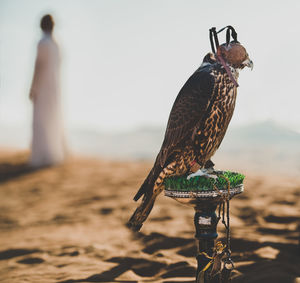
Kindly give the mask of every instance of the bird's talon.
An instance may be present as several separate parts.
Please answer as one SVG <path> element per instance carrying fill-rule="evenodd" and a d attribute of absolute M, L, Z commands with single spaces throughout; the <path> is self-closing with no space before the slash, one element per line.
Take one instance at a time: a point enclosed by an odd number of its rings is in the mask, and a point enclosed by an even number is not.
<path fill-rule="evenodd" d="M 188 180 L 194 177 L 199 176 L 204 176 L 202 177 L 217 179 L 218 177 L 218 176 L 214 174 L 210 174 L 207 169 L 199 169 L 199 170 L 187 176 L 187 180 Z"/>
<path fill-rule="evenodd" d="M 206 175 L 201 175 L 204 177 L 208 179 L 211 178 L 216 179 L 219 177 L 217 175 L 213 174 L 204 174 Z"/>
<path fill-rule="evenodd" d="M 219 177 L 217 175 L 211 174 L 207 177 L 210 178 L 217 179 Z"/>

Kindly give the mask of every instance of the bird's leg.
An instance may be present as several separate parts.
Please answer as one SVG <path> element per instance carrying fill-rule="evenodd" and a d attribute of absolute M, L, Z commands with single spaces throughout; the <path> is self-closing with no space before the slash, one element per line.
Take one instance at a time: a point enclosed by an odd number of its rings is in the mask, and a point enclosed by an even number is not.
<path fill-rule="evenodd" d="M 204 168 L 209 170 L 213 172 L 214 170 L 214 165 L 215 165 L 210 158 L 204 165 Z"/>
<path fill-rule="evenodd" d="M 198 176 L 204 176 L 204 177 L 217 179 L 218 177 L 216 175 L 212 174 L 210 174 L 214 171 L 209 171 L 209 169 L 207 169 L 203 168 L 205 169 L 200 169 L 197 171 L 187 176 L 188 181 L 191 178 Z"/>
<path fill-rule="evenodd" d="M 192 165 L 191 170 L 193 173 L 187 176 L 188 181 L 191 178 L 198 176 L 203 176 L 209 178 L 214 178 L 214 179 L 218 178 L 215 174 L 211 174 L 214 173 L 214 163 L 210 160 L 209 160 L 205 163 L 204 168 L 201 169 L 200 165 L 197 163 L 195 164 L 199 165 L 197 167 L 194 163 L 193 166 Z"/>
<path fill-rule="evenodd" d="M 214 165 L 215 165 L 210 158 L 205 164 L 204 167 L 206 169 L 206 173 L 213 175 L 216 175 L 212 173 L 215 173 Z M 215 178 L 214 176 L 213 178 Z"/>

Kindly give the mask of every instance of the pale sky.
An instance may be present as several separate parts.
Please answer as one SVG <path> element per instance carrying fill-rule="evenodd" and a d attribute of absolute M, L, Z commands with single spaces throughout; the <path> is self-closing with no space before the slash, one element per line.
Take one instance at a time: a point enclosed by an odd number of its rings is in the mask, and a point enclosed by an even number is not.
<path fill-rule="evenodd" d="M 238 39 L 246 48 L 255 65 L 253 71 L 245 70 L 240 74 L 237 104 L 232 124 L 237 125 L 270 119 L 289 125 L 300 131 L 300 114 L 299 69 L 300 1 L 262 1 L 220 0 L 210 1 L 188 0 L 13 0 L 0 0 L 0 124 L 10 125 L 17 124 L 30 128 L 32 107 L 27 97 L 31 82 L 37 43 L 41 35 L 39 24 L 40 18 L 46 13 L 52 13 L 56 22 L 55 36 L 61 48 L 62 58 L 62 91 L 65 117 L 67 128 L 82 127 L 100 130 L 126 130 L 145 125 L 165 125 L 172 105 L 182 85 L 201 63 L 202 59 L 210 49 L 208 29 L 213 26 L 221 28 L 227 25 L 233 25 L 238 33 Z"/>

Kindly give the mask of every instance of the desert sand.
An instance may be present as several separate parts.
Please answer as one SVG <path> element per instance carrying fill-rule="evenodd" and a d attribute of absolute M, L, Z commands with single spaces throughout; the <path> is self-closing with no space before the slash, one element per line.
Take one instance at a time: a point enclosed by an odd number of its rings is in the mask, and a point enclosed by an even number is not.
<path fill-rule="evenodd" d="M 0 282 L 58 282 L 62 283 L 83 282 L 194 282 L 196 263 L 196 244 L 194 239 L 193 210 L 161 195 L 157 201 L 148 221 L 144 225 L 140 233 L 133 233 L 124 226 L 137 205 L 132 199 L 136 191 L 151 167 L 151 163 L 132 161 L 124 162 L 78 158 L 72 158 L 65 165 L 33 171 L 27 168 L 28 152 L 0 151 Z M 245 192 L 231 200 L 232 251 L 236 268 L 233 273 L 233 282 L 268 282 L 277 283 L 300 282 L 299 232 L 300 180 L 296 178 L 258 174 L 243 172 L 247 175 L 245 183 Z M 224 230 L 221 223 L 218 224 L 220 237 L 224 237 Z"/>

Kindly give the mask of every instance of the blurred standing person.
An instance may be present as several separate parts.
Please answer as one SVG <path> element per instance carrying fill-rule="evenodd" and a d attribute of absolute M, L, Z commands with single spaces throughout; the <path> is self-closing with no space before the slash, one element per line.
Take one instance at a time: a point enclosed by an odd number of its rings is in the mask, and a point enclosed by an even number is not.
<path fill-rule="evenodd" d="M 43 32 L 42 38 L 38 43 L 34 74 L 30 92 L 30 98 L 33 103 L 33 131 L 31 149 L 31 154 L 30 165 L 34 167 L 38 167 L 55 165 L 63 162 L 66 154 L 62 117 L 60 95 L 60 58 L 58 46 L 52 36 L 54 22 L 51 15 L 46 15 L 41 19 L 40 26 Z"/>

